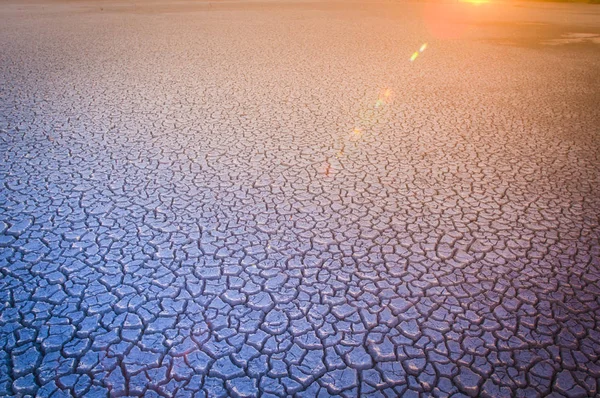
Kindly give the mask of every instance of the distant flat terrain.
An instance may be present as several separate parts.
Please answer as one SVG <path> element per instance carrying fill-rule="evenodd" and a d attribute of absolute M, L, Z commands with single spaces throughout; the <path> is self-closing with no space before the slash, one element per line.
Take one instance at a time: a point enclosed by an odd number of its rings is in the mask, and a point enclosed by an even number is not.
<path fill-rule="evenodd" d="M 87 396 L 306 397 L 483 396 L 599 396 L 600 387 L 600 7 L 586 4 L 534 3 L 419 3 L 376 1 L 0 1 L 0 396 Z"/>

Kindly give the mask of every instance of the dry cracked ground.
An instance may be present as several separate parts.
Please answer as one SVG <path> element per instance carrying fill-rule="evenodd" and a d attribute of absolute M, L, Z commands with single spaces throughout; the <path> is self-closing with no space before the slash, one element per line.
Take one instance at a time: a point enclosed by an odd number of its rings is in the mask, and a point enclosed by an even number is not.
<path fill-rule="evenodd" d="M 591 397 L 600 395 L 600 7 L 590 5 L 524 4 L 456 4 L 369 2 L 94 2 L 50 0 L 0 3 L 0 396 L 282 397 L 513 396 Z"/>

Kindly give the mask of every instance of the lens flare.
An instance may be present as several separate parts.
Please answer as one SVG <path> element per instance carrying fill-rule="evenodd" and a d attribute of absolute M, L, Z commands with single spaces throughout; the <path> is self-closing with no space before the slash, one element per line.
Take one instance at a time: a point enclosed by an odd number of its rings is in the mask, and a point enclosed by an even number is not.
<path fill-rule="evenodd" d="M 350 137 L 350 141 L 354 141 L 354 142 L 358 140 L 362 137 L 362 130 L 359 128 L 354 128 L 352 132 Z"/>
<path fill-rule="evenodd" d="M 379 94 L 377 102 L 375 104 L 375 108 L 379 108 L 380 106 L 385 104 L 389 102 L 393 93 L 391 89 L 390 88 L 386 88 L 386 89 L 381 90 L 380 94 Z"/>
<path fill-rule="evenodd" d="M 413 62 L 420 54 L 424 52 L 427 47 L 427 43 L 423 43 L 425 44 L 422 44 L 418 51 L 414 52 L 411 57 L 410 60 L 410 62 Z"/>

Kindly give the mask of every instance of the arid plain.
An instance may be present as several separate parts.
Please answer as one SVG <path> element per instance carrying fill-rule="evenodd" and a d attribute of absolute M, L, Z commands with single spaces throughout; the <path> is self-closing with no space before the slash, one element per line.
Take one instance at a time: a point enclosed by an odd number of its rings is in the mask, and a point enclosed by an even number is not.
<path fill-rule="evenodd" d="M 236 397 L 392 396 L 583 397 L 600 395 L 600 5 L 554 3 L 266 2 L 147 1 L 0 1 L 0 396 L 165 396 Z"/>

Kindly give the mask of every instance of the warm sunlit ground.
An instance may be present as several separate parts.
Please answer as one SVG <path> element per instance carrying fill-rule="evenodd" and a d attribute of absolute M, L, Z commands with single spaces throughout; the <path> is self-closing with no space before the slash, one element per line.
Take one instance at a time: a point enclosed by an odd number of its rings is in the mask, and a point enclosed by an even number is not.
<path fill-rule="evenodd" d="M 39 1 L 0 1 L 0 396 L 81 396 L 388 396 L 598 396 L 600 375 L 600 6 L 582 4 L 471 2 L 446 3 L 269 1 Z"/>

